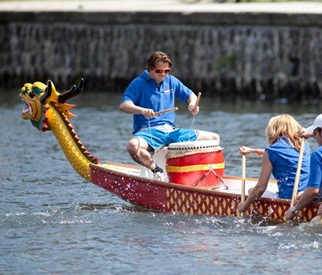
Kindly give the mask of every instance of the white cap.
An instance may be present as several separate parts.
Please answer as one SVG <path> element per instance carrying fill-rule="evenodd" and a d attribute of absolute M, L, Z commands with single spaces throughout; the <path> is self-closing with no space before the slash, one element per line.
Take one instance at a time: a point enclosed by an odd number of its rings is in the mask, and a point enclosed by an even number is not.
<path fill-rule="evenodd" d="M 306 131 L 306 132 L 311 134 L 316 128 L 322 128 L 322 114 L 319 115 L 319 117 L 318 115 L 314 121 L 313 125 L 312 125 L 304 130 Z"/>

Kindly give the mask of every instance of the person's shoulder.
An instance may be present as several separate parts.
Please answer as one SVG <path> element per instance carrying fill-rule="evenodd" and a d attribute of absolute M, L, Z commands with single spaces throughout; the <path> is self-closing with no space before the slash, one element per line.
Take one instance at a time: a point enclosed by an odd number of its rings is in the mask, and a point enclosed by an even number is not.
<path fill-rule="evenodd" d="M 320 160 L 322 163 L 322 146 L 321 146 L 315 150 L 312 154 L 312 158 L 316 158 Z"/>
<path fill-rule="evenodd" d="M 166 77 L 166 80 L 175 82 L 180 83 L 182 82 L 175 76 L 170 74 Z"/>
<path fill-rule="evenodd" d="M 167 80 L 167 81 L 171 86 L 176 87 L 177 90 L 183 92 L 189 96 L 193 91 L 189 88 L 180 80 L 176 77 L 172 75 L 168 75 Z"/>
<path fill-rule="evenodd" d="M 322 153 L 322 146 L 319 146 L 315 151 L 320 153 L 321 155 Z"/>
<path fill-rule="evenodd" d="M 268 145 L 265 149 L 265 151 L 269 152 L 272 153 L 270 152 L 278 153 L 280 149 L 286 147 L 284 143 L 283 145 L 283 141 L 282 143 L 279 137 L 273 144 Z"/>
<path fill-rule="evenodd" d="M 282 136 L 278 138 L 277 139 L 272 145 L 270 145 L 271 147 L 280 148 L 290 149 L 294 148 L 294 147 L 291 142 L 287 137 L 283 136 Z"/>
<path fill-rule="evenodd" d="M 144 71 L 135 78 L 133 79 L 136 80 L 141 80 L 139 81 L 145 80 L 145 81 L 149 79 L 149 77 L 147 73 L 147 71 Z"/>
<path fill-rule="evenodd" d="M 143 83 L 147 82 L 149 79 L 148 75 L 144 72 L 142 73 L 136 77 L 131 81 L 130 86 L 139 86 Z"/>
<path fill-rule="evenodd" d="M 266 147 L 267 150 L 273 149 L 281 146 L 281 141 L 279 137 L 275 142 Z"/>

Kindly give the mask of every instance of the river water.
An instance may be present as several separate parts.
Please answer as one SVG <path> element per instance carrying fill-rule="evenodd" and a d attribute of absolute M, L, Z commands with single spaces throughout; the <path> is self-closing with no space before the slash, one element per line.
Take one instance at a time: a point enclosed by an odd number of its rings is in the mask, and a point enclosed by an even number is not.
<path fill-rule="evenodd" d="M 269 224 L 264 221 L 247 218 L 194 216 L 156 212 L 133 206 L 82 178 L 71 168 L 51 132 L 41 133 L 28 122 L 21 119 L 22 105 L 16 91 L 2 91 L 0 107 L 0 156 L 0 178 L 1 190 L 0 213 L 0 274 L 199 274 L 320 274 L 319 265 L 322 260 L 322 226 L 302 223 Z M 269 104 L 239 101 L 233 103 L 221 101 L 215 98 L 201 98 L 201 111 L 192 124 L 194 128 L 218 132 L 221 136 L 227 175 L 241 176 L 241 159 L 237 149 L 241 145 L 263 148 L 267 144 L 264 129 L 270 117 L 282 113 L 290 113 L 305 127 L 309 126 L 320 111 L 320 106 Z M 86 92 L 70 102 L 78 106 L 73 110 L 76 115 L 71 121 L 86 148 L 103 161 L 109 160 L 126 163 L 132 163 L 124 148 L 131 132 L 131 116 L 119 112 L 117 108 L 120 95 L 109 93 Z M 191 127 L 192 117 L 187 113 L 185 105 L 178 104 L 177 123 L 180 127 Z M 248 157 L 247 162 L 247 177 L 258 177 L 260 162 L 259 157 Z M 312 151 L 317 146 L 311 140 Z"/>

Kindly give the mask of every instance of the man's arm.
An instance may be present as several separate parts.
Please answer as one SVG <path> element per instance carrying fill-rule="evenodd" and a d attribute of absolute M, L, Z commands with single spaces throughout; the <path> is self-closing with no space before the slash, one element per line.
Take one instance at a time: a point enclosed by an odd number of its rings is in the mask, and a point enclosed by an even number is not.
<path fill-rule="evenodd" d="M 145 116 L 147 118 L 151 118 L 155 116 L 155 114 L 154 110 L 145 108 L 138 106 L 136 106 L 133 102 L 129 101 L 123 101 L 119 106 L 119 110 L 126 113 L 131 114 L 141 114 Z"/>
<path fill-rule="evenodd" d="M 318 188 L 311 187 L 307 187 L 305 191 L 301 196 L 299 201 L 297 202 L 295 206 L 286 211 L 285 216 L 286 219 L 289 220 L 293 219 L 300 210 L 307 206 L 317 197 L 319 190 Z"/>

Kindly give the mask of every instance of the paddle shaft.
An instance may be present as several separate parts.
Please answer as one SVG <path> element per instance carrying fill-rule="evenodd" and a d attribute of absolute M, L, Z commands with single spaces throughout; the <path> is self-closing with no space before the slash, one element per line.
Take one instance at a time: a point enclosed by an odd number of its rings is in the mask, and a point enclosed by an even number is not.
<path fill-rule="evenodd" d="M 241 202 L 244 202 L 245 200 L 245 189 L 246 173 L 246 155 L 244 154 L 242 154 L 242 177 L 241 194 Z"/>
<path fill-rule="evenodd" d="M 176 111 L 178 110 L 178 107 L 174 107 L 176 108 L 172 108 L 160 111 L 156 112 L 155 111 L 155 115 L 157 115 L 169 112 Z"/>
<path fill-rule="evenodd" d="M 294 205 L 297 194 L 299 182 L 300 180 L 300 175 L 302 164 L 303 157 L 305 145 L 305 140 L 306 139 L 302 138 L 300 151 L 298 163 L 295 180 L 293 190 L 292 196 L 291 203 L 290 207 L 293 207 Z"/>

